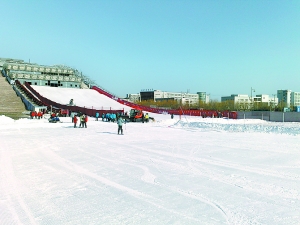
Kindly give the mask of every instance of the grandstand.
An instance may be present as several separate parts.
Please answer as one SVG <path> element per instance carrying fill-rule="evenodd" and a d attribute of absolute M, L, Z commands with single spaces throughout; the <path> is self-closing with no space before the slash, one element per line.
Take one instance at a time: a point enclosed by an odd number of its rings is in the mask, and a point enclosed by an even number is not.
<path fill-rule="evenodd" d="M 13 84 L 17 79 L 22 85 L 26 82 L 30 84 L 42 86 L 58 87 L 77 88 L 81 88 L 85 87 L 84 81 L 77 70 L 71 68 L 66 66 L 61 65 L 47 66 L 30 63 L 27 63 L 22 60 L 9 59 L 5 58 L 0 58 L 0 62 L 2 66 L 2 75 L 7 77 L 8 80 Z"/>
<path fill-rule="evenodd" d="M 92 90 L 86 93 L 83 89 L 89 90 L 89 88 L 93 85 L 99 86 L 81 72 L 73 68 L 62 65 L 46 66 L 28 62 L 18 59 L 4 58 L 0 58 L 0 68 L 2 76 L 0 90 L 1 97 L 0 108 L 0 114 L 8 115 L 16 118 L 24 116 L 24 113 L 29 114 L 26 109 L 30 111 L 34 110 L 37 111 L 51 107 L 68 108 L 67 105 L 70 99 L 65 102 L 56 102 L 51 100 L 52 96 L 46 96 L 50 99 L 45 98 L 30 87 L 32 86 L 48 89 L 50 94 L 54 92 L 61 93 L 62 98 L 69 96 L 75 98 L 79 90 L 88 98 L 90 93 L 97 93 L 98 98 L 101 99 L 96 91 Z M 120 104 L 113 100 L 109 102 L 101 100 L 97 100 L 102 102 L 100 107 L 98 103 L 96 103 L 91 106 L 92 111 L 87 111 L 89 106 L 82 105 L 82 108 L 73 108 L 73 110 L 79 110 L 94 115 L 94 110 L 97 108 L 103 110 L 111 110 L 124 111 L 124 107 L 121 107 Z M 16 101 L 19 103 L 20 108 L 13 107 Z M 72 88 L 75 93 L 68 95 L 66 93 L 72 93 Z"/>
<path fill-rule="evenodd" d="M 26 111 L 25 106 L 22 101 L 20 97 L 17 96 L 15 91 L 12 88 L 10 84 L 6 81 L 5 77 L 1 76 L 0 77 L 0 96 L 1 94 L 0 103 L 0 115 L 5 115 L 13 118 L 17 118 L 26 117 Z"/>

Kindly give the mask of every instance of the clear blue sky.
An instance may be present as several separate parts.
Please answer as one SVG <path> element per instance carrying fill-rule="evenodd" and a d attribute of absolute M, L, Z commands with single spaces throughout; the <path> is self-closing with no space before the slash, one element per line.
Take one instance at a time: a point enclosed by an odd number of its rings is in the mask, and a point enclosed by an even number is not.
<path fill-rule="evenodd" d="M 275 94 L 280 88 L 300 92 L 300 0 L 253 0 L 249 1 L 237 0 L 107 0 L 83 0 L 20 1 L 12 0 L 1 2 L 1 28 L 0 57 L 16 58 L 44 65 L 64 64 L 76 68 L 97 82 L 100 86 L 121 97 L 129 93 L 138 93 L 142 89 L 152 89 L 175 92 L 184 92 L 188 90 L 192 93 L 203 91 L 209 93 L 212 99 L 220 100 L 221 96 L 227 96 L 233 94 L 251 94 L 251 86 L 257 91 L 253 94 Z"/>

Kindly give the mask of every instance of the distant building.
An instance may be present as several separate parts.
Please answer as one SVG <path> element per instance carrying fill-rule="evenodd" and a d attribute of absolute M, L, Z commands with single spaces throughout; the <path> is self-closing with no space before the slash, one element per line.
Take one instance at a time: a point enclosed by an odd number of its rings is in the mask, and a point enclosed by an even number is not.
<path fill-rule="evenodd" d="M 292 92 L 291 95 L 291 105 L 295 106 L 293 107 L 300 106 L 300 92 Z"/>
<path fill-rule="evenodd" d="M 292 92 L 291 90 L 277 90 L 277 94 L 278 100 L 279 103 L 283 104 L 284 107 L 289 107 L 291 106 L 291 102 Z"/>
<path fill-rule="evenodd" d="M 257 95 L 253 97 L 253 101 L 257 103 L 267 103 L 268 105 L 272 104 L 273 106 L 273 104 L 277 105 L 278 103 L 278 98 L 272 97 L 268 95 L 264 94 L 260 94 L 262 95 Z"/>
<path fill-rule="evenodd" d="M 242 104 L 247 105 L 247 108 L 250 108 L 253 104 L 260 103 L 266 103 L 267 105 L 271 105 L 273 106 L 278 104 L 278 98 L 273 98 L 268 95 L 262 94 L 254 96 L 252 96 L 252 100 L 248 95 L 238 94 L 233 94 L 230 96 L 221 97 L 221 102 L 229 101 L 233 101 L 234 104 Z"/>
<path fill-rule="evenodd" d="M 249 96 L 248 95 L 236 94 L 232 94 L 231 96 L 227 96 L 221 97 L 221 102 L 229 101 L 233 101 L 235 103 L 251 103 L 251 100 Z"/>
<path fill-rule="evenodd" d="M 133 102 L 139 102 L 140 100 L 140 93 L 136 93 L 138 94 L 127 94 L 126 98 L 124 98 L 128 101 Z"/>
<path fill-rule="evenodd" d="M 287 107 L 288 108 L 300 106 L 300 92 L 294 92 L 290 90 L 277 90 L 278 103 L 283 104 L 283 107 Z"/>
<path fill-rule="evenodd" d="M 186 93 L 180 92 L 168 92 L 157 90 L 142 90 L 140 93 L 140 99 L 141 101 L 150 100 L 157 101 L 170 100 L 174 100 L 181 101 L 183 105 L 184 104 L 197 104 L 199 101 L 199 95 L 197 94 Z"/>
<path fill-rule="evenodd" d="M 210 98 L 208 97 L 210 96 L 205 93 L 207 92 L 197 92 L 197 93 L 199 97 L 199 101 L 206 103 L 209 103 Z"/>
<path fill-rule="evenodd" d="M 58 87 L 79 88 L 85 85 L 77 70 L 71 68 L 66 66 L 61 65 L 47 66 L 30 63 L 24 62 L 23 60 L 4 58 L 0 58 L 0 67 L 2 75 L 7 77 L 12 84 L 15 80 L 19 80 L 23 84 L 26 82 L 33 85 L 46 86 L 54 87 Z"/>

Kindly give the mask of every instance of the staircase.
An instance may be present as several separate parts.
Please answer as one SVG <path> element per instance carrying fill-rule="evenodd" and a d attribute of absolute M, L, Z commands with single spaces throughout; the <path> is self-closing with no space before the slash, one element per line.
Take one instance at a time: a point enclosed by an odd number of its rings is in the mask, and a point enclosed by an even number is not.
<path fill-rule="evenodd" d="M 26 109 L 20 97 L 17 96 L 11 85 L 7 82 L 6 78 L 1 75 L 0 76 L 0 115 L 4 115 L 10 117 L 14 119 L 25 118 L 23 117 L 28 117 Z"/>

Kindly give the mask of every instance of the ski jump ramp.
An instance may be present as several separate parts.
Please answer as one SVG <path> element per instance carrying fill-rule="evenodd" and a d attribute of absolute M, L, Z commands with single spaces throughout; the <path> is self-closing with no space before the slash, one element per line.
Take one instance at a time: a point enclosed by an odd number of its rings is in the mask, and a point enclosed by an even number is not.
<path fill-rule="evenodd" d="M 125 109 L 123 110 L 128 111 L 132 108 L 122 104 L 121 104 L 115 100 L 100 93 L 95 90 L 91 89 L 64 88 L 54 87 L 39 86 L 35 85 L 31 85 L 33 89 L 34 89 L 42 96 L 60 104 L 68 105 L 72 98 L 74 105 L 91 109 L 102 110 L 114 109 L 115 110 L 120 110 Z"/>

